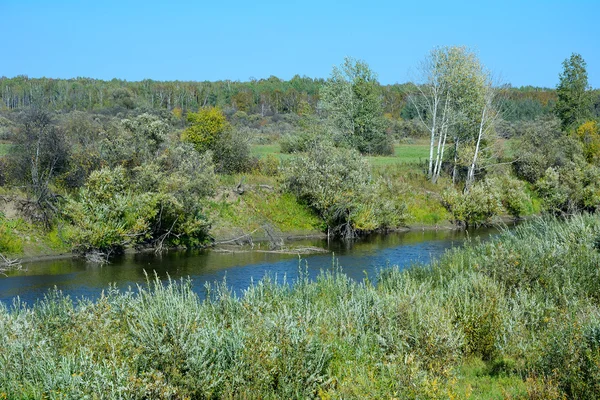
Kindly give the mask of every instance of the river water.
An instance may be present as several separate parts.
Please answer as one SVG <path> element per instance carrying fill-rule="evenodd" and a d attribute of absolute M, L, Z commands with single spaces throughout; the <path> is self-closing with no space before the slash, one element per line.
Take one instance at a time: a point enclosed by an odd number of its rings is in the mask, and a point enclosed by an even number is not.
<path fill-rule="evenodd" d="M 312 278 L 338 264 L 350 278 L 361 280 L 368 276 L 372 281 L 376 278 L 378 270 L 394 264 L 404 268 L 418 264 L 428 263 L 450 248 L 462 245 L 467 238 L 479 237 L 483 239 L 498 231 L 491 229 L 479 230 L 470 232 L 456 231 L 414 231 L 398 233 L 372 235 L 352 242 L 332 241 L 317 239 L 292 242 L 293 247 L 310 246 L 325 249 L 327 253 L 303 255 L 279 254 L 255 251 L 233 252 L 219 252 L 211 250 L 191 251 L 171 251 L 158 256 L 150 253 L 127 254 L 102 266 L 79 259 L 64 259 L 23 264 L 26 270 L 12 272 L 6 277 L 0 276 L 0 302 L 10 305 L 18 297 L 25 302 L 31 304 L 44 297 L 51 289 L 56 288 L 75 299 L 83 297 L 95 299 L 112 283 L 124 290 L 146 283 L 146 273 L 151 276 L 156 273 L 161 280 L 186 278 L 190 277 L 195 291 L 203 298 L 205 284 L 224 281 L 238 294 L 267 274 L 280 281 L 293 282 L 302 268 Z"/>

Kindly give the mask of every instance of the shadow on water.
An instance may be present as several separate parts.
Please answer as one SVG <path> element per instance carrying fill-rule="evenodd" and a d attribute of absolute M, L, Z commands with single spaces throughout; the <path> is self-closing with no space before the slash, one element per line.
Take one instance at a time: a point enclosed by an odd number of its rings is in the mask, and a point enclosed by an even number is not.
<path fill-rule="evenodd" d="M 30 304 L 43 297 L 51 289 L 55 287 L 74 298 L 97 298 L 112 282 L 124 290 L 146 282 L 145 270 L 150 276 L 155 271 L 160 279 L 177 279 L 190 277 L 195 291 L 203 297 L 205 282 L 225 281 L 238 295 L 252 283 L 268 274 L 282 282 L 284 275 L 289 283 L 298 277 L 300 261 L 299 255 L 250 251 L 225 253 L 208 250 L 192 251 L 173 251 L 158 255 L 150 253 L 127 254 L 102 267 L 79 259 L 64 259 L 26 264 L 26 271 L 15 272 L 6 277 L 0 277 L 0 301 L 10 305 L 18 295 L 22 301 Z M 494 229 L 481 229 L 468 233 L 460 231 L 415 231 L 386 234 L 376 234 L 350 242 L 316 239 L 293 242 L 293 246 L 309 246 L 325 248 L 330 252 L 302 256 L 302 268 L 307 270 L 312 279 L 321 271 L 329 268 L 338 263 L 347 275 L 356 280 L 362 280 L 366 275 L 373 281 L 379 269 L 392 265 L 397 265 L 404 268 L 418 263 L 429 263 L 432 258 L 437 258 L 447 249 L 461 245 L 467 237 L 485 238 L 498 231 Z"/>

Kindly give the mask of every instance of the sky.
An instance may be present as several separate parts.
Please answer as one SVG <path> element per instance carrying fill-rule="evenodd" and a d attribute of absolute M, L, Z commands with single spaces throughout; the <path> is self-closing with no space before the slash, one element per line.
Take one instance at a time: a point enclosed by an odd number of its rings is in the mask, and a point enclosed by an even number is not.
<path fill-rule="evenodd" d="M 113 78 L 132 80 L 242 80 L 266 78 L 272 75 L 288 80 L 296 74 L 326 79 L 334 65 L 339 65 L 347 55 L 366 61 L 384 84 L 401 83 L 414 80 L 418 63 L 434 46 L 465 45 L 477 52 L 482 62 L 500 82 L 518 86 L 556 87 L 564 58 L 576 51 L 586 60 L 589 82 L 592 87 L 600 89 L 600 0 L 546 1 L 392 1 L 284 1 L 222 1 L 52 0 L 0 0 L 0 31 L 4 38 L 0 51 L 0 76 L 17 76 L 60 78 L 87 77 L 109 80 Z"/>

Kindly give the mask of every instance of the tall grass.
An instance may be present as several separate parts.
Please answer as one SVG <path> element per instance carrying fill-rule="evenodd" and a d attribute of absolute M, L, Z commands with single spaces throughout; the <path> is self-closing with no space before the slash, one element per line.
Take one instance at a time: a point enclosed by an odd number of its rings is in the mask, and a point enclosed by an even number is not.
<path fill-rule="evenodd" d="M 294 283 L 279 284 L 267 276 L 236 298 L 225 282 L 206 286 L 206 300 L 200 300 L 187 280 L 163 283 L 153 278 L 135 292 L 120 292 L 111 286 L 97 302 L 75 301 L 56 291 L 31 307 L 18 303 L 0 309 L 0 398 L 282 398 L 466 398 L 491 398 L 466 383 L 460 367 L 472 359 L 483 360 L 490 377 L 509 376 L 523 383 L 522 398 L 600 398 L 600 284 L 600 218 L 581 215 L 566 222 L 544 218 L 506 232 L 485 243 L 472 242 L 463 249 L 450 251 L 434 264 L 404 270 L 392 268 L 381 271 L 377 285 L 350 280 L 338 267 L 322 272 L 314 282 L 304 274 Z"/>

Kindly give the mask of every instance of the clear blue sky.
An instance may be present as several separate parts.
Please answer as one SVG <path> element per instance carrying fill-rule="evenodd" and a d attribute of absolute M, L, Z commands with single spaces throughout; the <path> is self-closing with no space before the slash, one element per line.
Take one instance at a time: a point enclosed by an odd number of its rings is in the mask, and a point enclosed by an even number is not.
<path fill-rule="evenodd" d="M 440 45 L 466 45 L 477 50 L 483 63 L 506 83 L 516 86 L 527 85 L 555 87 L 563 60 L 573 52 L 579 52 L 588 63 L 589 83 L 600 89 L 600 0 L 576 1 L 406 1 L 357 1 L 335 2 L 306 0 L 300 1 L 205 1 L 53 0 L 0 0 L 0 31 L 3 37 L 0 61 L 0 76 L 28 75 L 32 77 L 68 78 L 82 76 L 103 79 L 205 80 L 263 78 L 274 75 L 286 80 L 296 74 L 327 78 L 333 65 L 341 63 L 345 55 L 365 60 L 377 72 L 382 83 L 407 82 L 411 76 L 410 72 L 432 47 Z"/>

